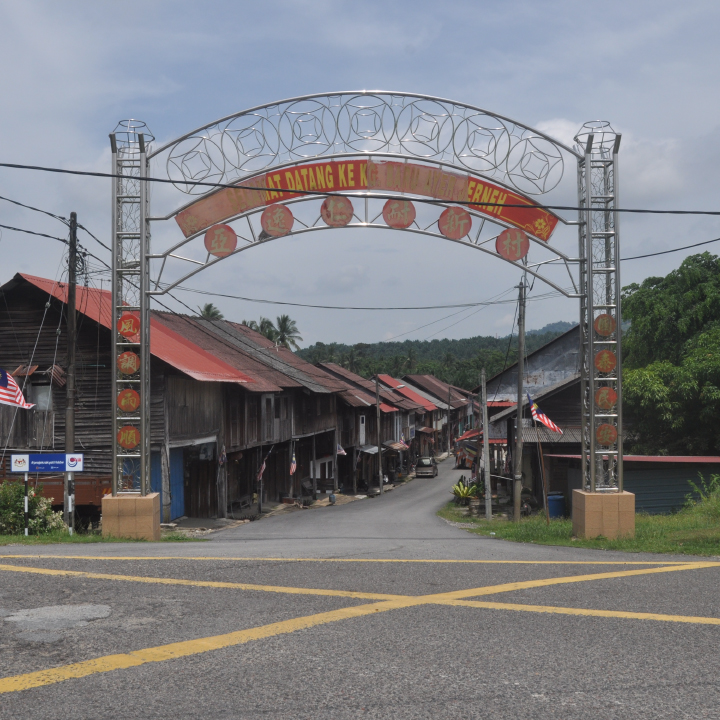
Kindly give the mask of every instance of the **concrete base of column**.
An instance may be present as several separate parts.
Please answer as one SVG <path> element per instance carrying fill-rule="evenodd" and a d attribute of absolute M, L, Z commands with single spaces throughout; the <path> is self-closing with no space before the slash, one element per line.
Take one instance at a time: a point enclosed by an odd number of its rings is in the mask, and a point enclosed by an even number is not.
<path fill-rule="evenodd" d="M 573 535 L 579 538 L 591 538 L 601 536 L 610 539 L 615 539 L 625 537 L 635 537 L 635 497 L 633 493 L 623 492 L 592 493 L 581 490 L 573 490 L 572 503 Z"/>
<path fill-rule="evenodd" d="M 114 497 L 110 495 L 104 496 L 102 502 L 102 535 L 133 539 L 160 540 L 160 493 L 152 493 L 143 497 L 138 493 L 125 493 Z"/>

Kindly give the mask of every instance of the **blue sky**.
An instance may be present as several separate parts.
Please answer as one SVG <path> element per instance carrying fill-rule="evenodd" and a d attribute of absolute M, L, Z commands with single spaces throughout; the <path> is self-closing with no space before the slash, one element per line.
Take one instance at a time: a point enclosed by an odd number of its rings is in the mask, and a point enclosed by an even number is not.
<path fill-rule="evenodd" d="M 622 204 L 631 207 L 720 209 L 716 190 L 720 184 L 718 131 L 720 4 L 708 2 L 605 2 L 601 6 L 572 2 L 327 2 L 311 1 L 62 3 L 0 1 L 1 61 L 0 154 L 1 161 L 105 171 L 111 169 L 107 136 L 121 118 L 142 118 L 161 142 L 215 119 L 258 104 L 308 93 L 362 88 L 396 90 L 446 97 L 515 118 L 567 141 L 585 120 L 608 119 L 623 136 L 621 155 Z M 352 231 L 277 241 L 234 257 L 188 283 L 196 287 L 245 296 L 321 304 L 392 305 L 474 302 L 497 295 L 519 282 L 516 271 L 468 249 L 406 233 Z M 345 312 L 292 308 L 306 342 L 368 342 L 390 338 L 462 337 L 510 332 L 514 307 L 501 305 L 462 314 L 420 329 L 453 311 Z M 109 235 L 110 181 L 0 169 L 0 194 L 64 215 L 77 210 L 81 222 L 103 239 Z M 625 257 L 720 237 L 717 218 L 635 216 L 622 218 L 622 246 Z M 2 283 L 18 270 L 55 278 L 61 262 L 62 245 L 4 230 L 0 239 Z M 528 327 L 577 318 L 576 300 L 552 299 L 529 303 Z M 60 235 L 64 228 L 49 218 L 0 202 L 0 223 Z M 623 284 L 669 272 L 686 252 L 623 264 Z M 218 299 L 216 303 L 231 320 L 285 313 L 282 307 Z M 572 232 L 556 239 L 559 246 L 572 252 L 576 239 Z M 172 240 L 170 228 L 157 230 L 158 243 Z M 196 306 L 204 298 L 179 292 L 184 301 Z M 565 170 L 572 190 L 573 167 Z"/>

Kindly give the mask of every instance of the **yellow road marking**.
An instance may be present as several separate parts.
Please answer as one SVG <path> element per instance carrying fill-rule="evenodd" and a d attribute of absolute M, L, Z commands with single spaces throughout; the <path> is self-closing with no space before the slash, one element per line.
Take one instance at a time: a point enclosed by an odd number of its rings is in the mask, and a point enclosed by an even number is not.
<path fill-rule="evenodd" d="M 0 571 L 4 571 L 57 576 L 82 577 L 94 579 L 173 585 L 235 589 L 301 595 L 344 597 L 360 599 L 383 600 L 403 599 L 408 596 L 391 594 L 371 593 L 326 589 L 320 589 L 262 585 L 243 583 L 166 578 L 120 575 L 79 571 L 38 568 L 0 564 Z"/>
<path fill-rule="evenodd" d="M 422 564 L 427 563 L 450 564 L 551 565 L 684 565 L 696 564 L 697 560 L 687 561 L 564 561 L 498 560 L 410 559 L 394 559 L 386 558 L 376 559 L 354 558 L 289 558 L 267 557 L 227 557 L 205 556 L 194 557 L 190 556 L 100 556 L 78 555 L 26 554 L 0 554 L 0 559 L 58 559 L 136 561 L 176 560 L 181 561 L 239 561 L 284 562 L 351 563 L 395 563 Z M 714 564 L 720 565 L 720 561 Z"/>
<path fill-rule="evenodd" d="M 174 643 L 121 654 L 110 655 L 47 670 L 8 677 L 0 680 L 0 694 L 19 691 L 52 684 L 75 678 L 157 662 L 184 657 L 238 645 L 257 640 L 329 623 L 386 611 L 405 606 L 406 602 L 395 600 L 346 608 L 293 619 L 221 635 Z"/>
<path fill-rule="evenodd" d="M 530 612 L 611 618 L 631 619 L 714 625 L 720 625 L 720 618 L 697 616 L 687 616 L 621 611 L 612 611 L 578 608 L 521 604 L 464 600 L 450 600 L 443 603 L 447 605 Z"/>
<path fill-rule="evenodd" d="M 555 578 L 506 584 L 421 596 L 379 596 L 393 598 L 378 602 L 340 609 L 226 634 L 170 644 L 122 654 L 111 655 L 47 670 L 8 677 L 0 680 L 0 694 L 33 688 L 100 673 L 207 652 L 341 620 L 365 616 L 373 613 L 428 604 L 438 604 L 519 611 L 720 625 L 720 619 L 698 617 L 597 610 L 463 600 L 463 598 L 558 584 L 643 575 L 655 573 L 715 567 L 719 563 L 700 562 L 686 565 Z M 321 594 L 348 597 L 366 597 L 370 594 L 250 585 L 238 583 L 216 583 L 158 578 L 149 578 L 1 565 L 0 570 L 145 582 L 158 582 L 162 584 L 203 585 L 214 587 L 230 587 L 296 594 Z"/>

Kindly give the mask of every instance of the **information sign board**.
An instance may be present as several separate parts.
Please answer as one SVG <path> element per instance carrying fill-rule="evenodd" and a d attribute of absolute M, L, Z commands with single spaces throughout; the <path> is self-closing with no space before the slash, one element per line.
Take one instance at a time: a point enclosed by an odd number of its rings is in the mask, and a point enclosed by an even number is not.
<path fill-rule="evenodd" d="M 44 454 L 15 454 L 11 455 L 11 472 L 20 473 L 28 472 L 35 473 L 53 472 L 51 473 L 66 472 L 83 472 L 84 458 L 84 453 L 78 453 L 63 454 L 55 453 L 46 453 Z"/>

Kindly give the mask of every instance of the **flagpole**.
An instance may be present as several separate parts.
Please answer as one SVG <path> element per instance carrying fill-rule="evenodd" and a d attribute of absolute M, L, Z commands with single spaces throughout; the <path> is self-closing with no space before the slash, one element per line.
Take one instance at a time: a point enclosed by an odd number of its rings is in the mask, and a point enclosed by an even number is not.
<path fill-rule="evenodd" d="M 549 518 L 548 495 L 544 470 L 544 461 L 539 433 L 539 427 L 537 422 L 534 418 L 533 421 L 535 426 L 537 439 L 540 456 L 540 469 L 543 491 L 547 525 L 549 525 Z"/>

